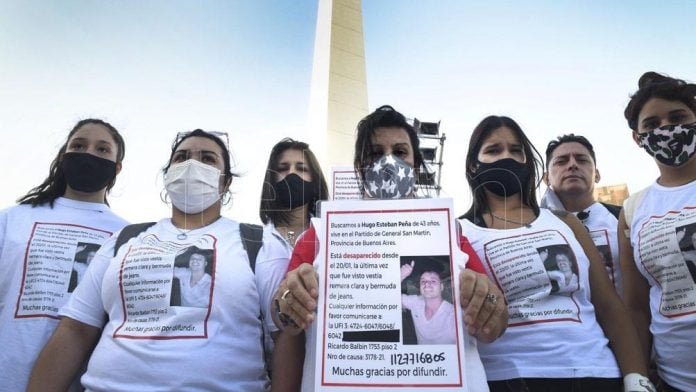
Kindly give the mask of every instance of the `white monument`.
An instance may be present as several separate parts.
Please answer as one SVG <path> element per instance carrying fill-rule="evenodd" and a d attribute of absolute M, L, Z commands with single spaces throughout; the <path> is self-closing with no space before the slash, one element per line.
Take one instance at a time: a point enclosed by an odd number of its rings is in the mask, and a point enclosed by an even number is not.
<path fill-rule="evenodd" d="M 361 0 L 319 0 L 318 7 L 310 98 L 308 114 L 309 142 L 317 156 L 326 174 L 330 172 L 330 167 L 352 165 L 356 126 L 359 120 L 368 114 L 367 88 L 362 19 Z"/>

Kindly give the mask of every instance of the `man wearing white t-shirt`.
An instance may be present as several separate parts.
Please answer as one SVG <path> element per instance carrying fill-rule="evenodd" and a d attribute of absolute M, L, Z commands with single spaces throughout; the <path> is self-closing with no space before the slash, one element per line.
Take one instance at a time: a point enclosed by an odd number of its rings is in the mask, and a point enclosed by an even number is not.
<path fill-rule="evenodd" d="M 208 308 L 212 281 L 211 277 L 205 270 L 208 264 L 206 255 L 201 250 L 194 250 L 188 259 L 187 267 L 174 267 L 174 275 L 178 280 L 180 291 L 180 303 L 174 303 L 174 297 L 173 295 L 171 306 L 199 307 L 204 308 Z"/>
<path fill-rule="evenodd" d="M 594 195 L 594 187 L 601 177 L 596 165 L 596 156 L 592 145 L 585 137 L 572 134 L 567 134 L 549 142 L 546 151 L 546 171 L 543 178 L 548 188 L 542 199 L 541 206 L 548 209 L 568 211 L 575 214 L 583 223 L 590 233 L 593 240 L 605 262 L 607 272 L 618 293 L 622 295 L 622 288 L 618 255 L 617 231 L 618 215 L 621 207 L 598 202 Z"/>
<path fill-rule="evenodd" d="M 439 272 L 425 266 L 421 272 L 419 281 L 420 295 L 410 295 L 402 294 L 402 306 L 411 311 L 418 344 L 456 344 L 454 312 L 454 306 L 442 297 L 444 287 Z M 401 282 L 411 275 L 415 266 L 415 260 L 401 266 Z"/>

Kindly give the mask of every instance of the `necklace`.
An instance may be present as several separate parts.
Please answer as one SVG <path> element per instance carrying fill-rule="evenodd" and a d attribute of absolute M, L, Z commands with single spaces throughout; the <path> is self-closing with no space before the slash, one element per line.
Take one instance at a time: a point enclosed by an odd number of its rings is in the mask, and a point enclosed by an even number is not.
<path fill-rule="evenodd" d="M 187 233 L 191 231 L 191 230 L 184 231 L 178 228 L 177 229 L 175 225 L 174 227 L 179 231 L 179 235 L 178 233 L 177 238 L 179 240 L 186 240 L 188 237 Z"/>
<path fill-rule="evenodd" d="M 523 226 L 526 228 L 531 228 L 531 224 L 518 221 L 509 220 L 498 216 L 489 211 L 488 213 L 494 218 L 510 223 L 516 224 L 522 226 Z"/>
<path fill-rule="evenodd" d="M 295 232 L 293 231 L 288 231 L 286 237 L 286 239 L 289 244 L 294 246 L 295 240 Z"/>

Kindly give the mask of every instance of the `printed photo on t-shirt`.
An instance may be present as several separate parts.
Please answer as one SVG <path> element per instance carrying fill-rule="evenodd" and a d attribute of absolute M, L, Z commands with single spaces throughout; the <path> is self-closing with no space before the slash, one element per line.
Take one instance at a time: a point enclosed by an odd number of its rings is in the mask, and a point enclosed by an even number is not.
<path fill-rule="evenodd" d="M 174 264 L 171 295 L 170 298 L 170 306 L 194 307 L 207 308 L 209 304 L 210 293 L 212 280 L 211 276 L 212 270 L 212 250 L 208 249 L 201 249 L 195 246 L 191 246 L 175 258 Z"/>
<path fill-rule="evenodd" d="M 554 245 L 538 248 L 537 250 L 546 270 L 549 279 L 551 283 L 551 294 L 564 295 L 569 295 L 578 289 L 579 285 L 577 271 L 577 263 L 574 255 L 571 249 L 568 245 Z"/>
<path fill-rule="evenodd" d="M 99 244 L 80 242 L 78 242 L 73 260 L 74 260 L 71 273 L 67 292 L 72 293 L 82 279 L 87 268 L 94 257 L 100 246 Z"/>
<path fill-rule="evenodd" d="M 683 260 L 690 274 L 692 280 L 696 285 L 696 223 L 692 223 L 687 225 L 681 226 L 676 228 L 676 235 Z"/>
<path fill-rule="evenodd" d="M 402 293 L 402 338 L 403 344 L 433 345 L 438 344 L 456 344 L 456 329 L 452 301 L 453 291 L 452 287 L 449 256 L 400 256 Z"/>

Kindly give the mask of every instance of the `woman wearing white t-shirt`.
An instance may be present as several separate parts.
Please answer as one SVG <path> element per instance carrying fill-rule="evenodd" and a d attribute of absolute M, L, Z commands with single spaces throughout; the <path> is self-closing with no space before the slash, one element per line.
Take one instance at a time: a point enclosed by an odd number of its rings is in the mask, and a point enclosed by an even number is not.
<path fill-rule="evenodd" d="M 233 178 L 227 144 L 220 138 L 227 134 L 196 131 L 178 134 L 164 172 L 165 189 L 172 204 L 172 216 L 161 220 L 116 248 L 117 235 L 106 242 L 94 258 L 82 284 L 75 291 L 71 299 L 61 311 L 62 319 L 56 332 L 44 349 L 34 369 L 28 391 L 62 391 L 76 372 L 76 366 L 93 350 L 82 383 L 87 390 L 114 391 L 168 390 L 203 391 L 217 390 L 264 391 L 268 383 L 264 360 L 264 329 L 275 330 L 267 311 L 273 291 L 285 272 L 288 260 L 280 242 L 275 237 L 264 234 L 262 246 L 254 262 L 250 260 L 241 237 L 239 223 L 221 216 L 221 196 L 227 194 Z M 189 257 L 189 273 L 181 277 L 195 287 L 206 277 L 205 266 L 209 263 L 211 280 L 208 291 L 197 294 L 196 306 L 172 306 L 177 259 L 183 254 L 194 254 L 203 250 L 205 260 Z M 200 277 L 196 284 L 190 279 Z"/>
<path fill-rule="evenodd" d="M 427 173 L 416 130 L 407 121 L 404 115 L 387 104 L 378 108 L 358 123 L 354 154 L 354 168 L 359 177 L 364 199 L 396 200 L 415 197 L 415 179 L 419 173 Z M 274 387 L 279 391 L 293 391 L 299 389 L 302 379 L 306 381 L 302 387 L 309 390 L 313 377 L 303 373 L 305 350 L 303 329 L 311 324 L 314 320 L 318 295 L 318 278 L 312 265 L 318 252 L 319 242 L 315 226 L 311 225 L 307 231 L 300 236 L 293 251 L 288 273 L 276 292 L 277 321 L 284 329 L 274 352 Z M 465 337 L 464 367 L 467 374 L 468 391 L 486 391 L 485 375 L 476 348 L 476 341 L 494 341 L 504 332 L 507 324 L 506 305 L 498 299 L 502 294 L 482 271 L 481 263 L 471 249 L 466 238 L 459 236 L 459 248 L 468 258 L 465 270 L 460 272 L 460 303 L 465 307 L 463 317 L 468 333 Z M 276 376 L 281 382 L 276 383 Z"/>
<path fill-rule="evenodd" d="M 473 194 L 473 205 L 460 221 L 463 234 L 468 237 L 491 279 L 501 287 L 509 308 L 509 325 L 506 333 L 493 343 L 480 343 L 479 350 L 492 392 L 531 391 L 562 392 L 571 390 L 593 392 L 621 390 L 621 374 L 625 391 L 651 391 L 641 383 L 648 382 L 646 364 L 641 358 L 637 334 L 628 315 L 605 272 L 603 263 L 587 231 L 578 219 L 571 214 L 556 215 L 549 210 L 538 207 L 536 196 L 541 158 L 518 124 L 506 116 L 488 116 L 472 132 L 466 159 L 466 177 Z M 549 269 L 559 274 L 563 295 L 555 295 Z M 559 258 L 554 255 L 554 267 L 543 262 L 553 254 L 566 256 Z"/>
<path fill-rule="evenodd" d="M 116 176 L 120 170 L 125 151 L 124 141 L 118 131 L 109 123 L 96 119 L 84 119 L 74 126 L 51 164 L 49 174 L 44 182 L 19 199 L 19 205 L 0 211 L 0 348 L 0 376 L 3 391 L 24 391 L 33 365 L 40 351 L 58 325 L 58 310 L 68 299 L 73 288 L 80 280 L 75 270 L 81 269 L 86 253 L 91 248 L 96 248 L 112 234 L 128 223 L 112 213 L 105 197 L 115 183 Z"/>
<path fill-rule="evenodd" d="M 684 236 L 687 228 L 691 231 L 696 221 L 696 85 L 648 71 L 638 80 L 639 88 L 628 103 L 624 113 L 632 132 L 634 142 L 653 157 L 661 176 L 649 187 L 626 200 L 619 222 L 619 243 L 621 268 L 624 276 L 624 298 L 639 332 L 645 359 L 649 357 L 652 349 L 663 388 L 668 391 L 682 390 L 691 391 L 696 390 L 696 287 L 688 254 L 679 250 L 679 235 Z"/>

